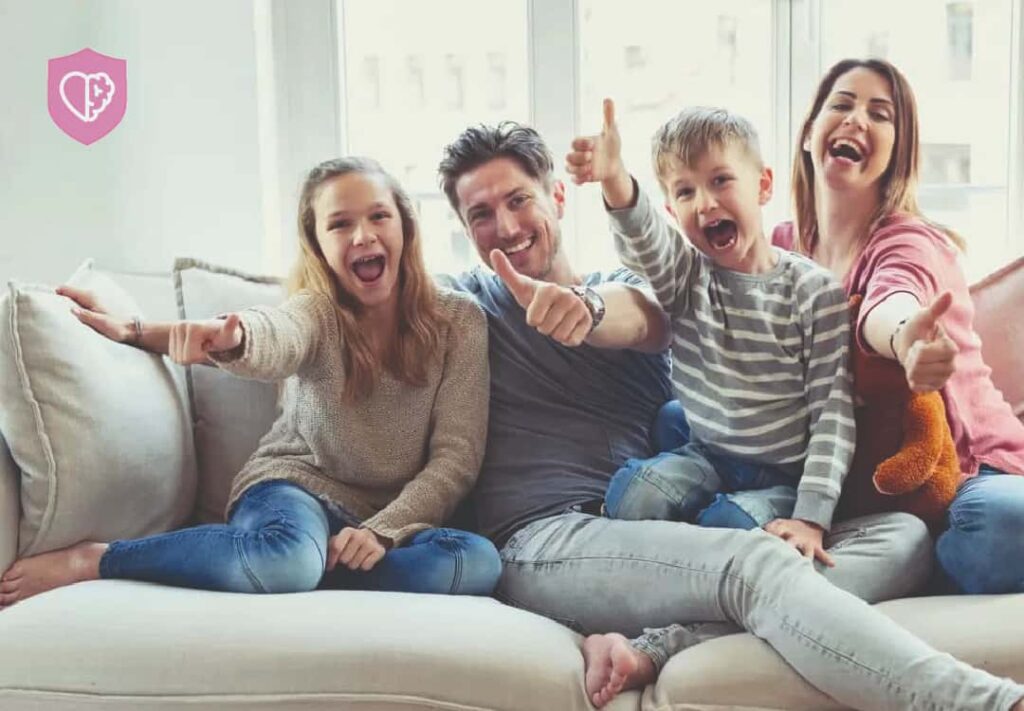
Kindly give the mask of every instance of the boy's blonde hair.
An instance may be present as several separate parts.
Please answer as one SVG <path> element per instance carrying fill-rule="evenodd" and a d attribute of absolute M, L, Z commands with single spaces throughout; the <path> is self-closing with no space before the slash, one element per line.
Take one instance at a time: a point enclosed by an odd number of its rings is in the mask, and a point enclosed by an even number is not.
<path fill-rule="evenodd" d="M 718 107 L 695 106 L 685 108 L 662 125 L 655 133 L 652 140 L 652 162 L 655 173 L 663 187 L 666 174 L 674 161 L 680 161 L 684 166 L 691 167 L 712 147 L 723 148 L 731 144 L 739 145 L 759 167 L 763 167 L 757 132 L 752 123 L 743 117 Z"/>

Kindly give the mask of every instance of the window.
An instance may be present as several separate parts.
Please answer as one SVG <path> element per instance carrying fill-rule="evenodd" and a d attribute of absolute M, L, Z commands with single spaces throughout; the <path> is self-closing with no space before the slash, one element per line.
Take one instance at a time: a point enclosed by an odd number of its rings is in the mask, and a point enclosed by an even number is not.
<path fill-rule="evenodd" d="M 422 225 L 424 254 L 429 270 L 457 272 L 475 265 L 479 261 L 460 223 L 439 189 L 436 171 L 444 146 L 470 123 L 506 120 L 529 121 L 527 58 L 527 6 L 525 0 L 438 0 L 428 3 L 405 0 L 340 0 L 338 7 L 343 16 L 342 61 L 349 100 L 345 103 L 343 152 L 376 157 L 403 185 L 416 202 Z M 450 28 L 445 33 L 424 30 L 440 26 Z"/>
<path fill-rule="evenodd" d="M 722 105 L 749 118 L 759 130 L 763 157 L 775 172 L 775 196 L 765 209 L 765 227 L 790 216 L 789 176 L 796 132 L 821 73 L 839 58 L 874 56 L 891 60 L 908 76 L 918 99 L 921 124 L 921 207 L 930 218 L 956 229 L 967 241 L 966 269 L 973 281 L 1024 251 L 1024 135 L 1021 45 L 1013 33 L 1024 35 L 1024 0 L 632 0 L 628 3 L 588 0 L 335 0 L 344 35 L 339 38 L 345 90 L 342 150 L 375 156 L 401 180 L 417 201 L 424 222 L 425 252 L 431 270 L 456 271 L 477 263 L 477 256 L 437 188 L 436 168 L 443 146 L 468 124 L 510 119 L 533 123 L 549 142 L 560 178 L 570 138 L 600 129 L 602 97 L 615 98 L 627 164 L 650 194 L 660 201 L 660 190 L 650 169 L 649 138 L 660 124 L 686 104 Z M 597 186 L 570 186 L 562 241 L 578 269 L 608 269 L 617 264 Z"/>

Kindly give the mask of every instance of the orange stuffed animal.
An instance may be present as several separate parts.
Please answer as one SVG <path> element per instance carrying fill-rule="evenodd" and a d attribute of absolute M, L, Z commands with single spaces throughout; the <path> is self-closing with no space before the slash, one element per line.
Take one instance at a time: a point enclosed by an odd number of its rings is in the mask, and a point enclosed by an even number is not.
<path fill-rule="evenodd" d="M 856 411 L 857 443 L 850 473 L 845 481 L 838 509 L 839 515 L 845 517 L 889 511 L 905 511 L 918 516 L 934 529 L 943 525 L 945 513 L 954 496 L 960 475 L 959 462 L 946 418 L 944 403 L 939 392 L 920 394 L 910 391 L 903 368 L 893 360 L 865 352 L 854 340 L 851 346 L 851 367 L 854 377 L 854 391 L 858 399 Z M 850 301 L 852 323 L 856 326 L 861 297 L 855 294 Z"/>

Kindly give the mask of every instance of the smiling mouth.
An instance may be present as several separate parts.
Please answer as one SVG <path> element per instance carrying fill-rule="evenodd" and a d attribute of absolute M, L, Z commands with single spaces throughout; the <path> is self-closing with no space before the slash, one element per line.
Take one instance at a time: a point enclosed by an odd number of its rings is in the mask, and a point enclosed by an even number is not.
<path fill-rule="evenodd" d="M 837 139 L 829 148 L 829 153 L 832 157 L 839 158 L 844 158 L 855 163 L 863 160 L 864 156 L 860 148 L 854 143 L 845 139 Z"/>
<path fill-rule="evenodd" d="M 358 258 L 352 264 L 352 269 L 358 279 L 364 283 L 373 283 L 381 277 L 385 268 L 385 258 L 382 254 Z"/>
<path fill-rule="evenodd" d="M 502 250 L 505 254 L 510 256 L 524 251 L 530 248 L 534 243 L 536 239 L 536 235 L 531 235 L 530 237 L 516 244 Z"/>
<path fill-rule="evenodd" d="M 707 241 L 712 248 L 716 250 L 726 250 L 732 247 L 736 242 L 738 234 L 736 224 L 733 220 L 721 219 L 704 226 L 702 230 Z"/>

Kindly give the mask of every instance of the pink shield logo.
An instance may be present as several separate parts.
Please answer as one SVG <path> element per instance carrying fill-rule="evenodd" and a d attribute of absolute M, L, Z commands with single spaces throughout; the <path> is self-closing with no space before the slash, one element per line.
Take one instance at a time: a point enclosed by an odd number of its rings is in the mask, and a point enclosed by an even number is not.
<path fill-rule="evenodd" d="M 48 60 L 48 107 L 50 116 L 58 127 L 76 141 L 88 145 L 104 137 L 118 125 L 125 114 L 127 94 L 126 61 L 98 53 L 90 49 L 84 49 L 73 54 Z"/>

